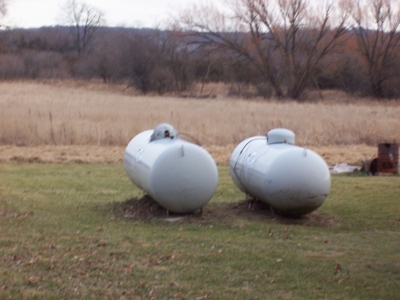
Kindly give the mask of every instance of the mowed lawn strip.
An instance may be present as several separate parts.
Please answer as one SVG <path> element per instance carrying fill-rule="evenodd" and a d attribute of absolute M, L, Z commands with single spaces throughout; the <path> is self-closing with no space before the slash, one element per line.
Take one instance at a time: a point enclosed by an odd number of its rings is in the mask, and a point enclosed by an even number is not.
<path fill-rule="evenodd" d="M 400 178 L 396 176 L 379 177 L 336 175 L 332 177 L 332 188 L 328 198 L 321 208 L 309 215 L 299 219 L 287 219 L 274 215 L 257 204 L 248 211 L 244 194 L 237 189 L 230 178 L 228 166 L 219 167 L 219 184 L 214 197 L 205 207 L 202 215 L 194 214 L 174 223 L 166 221 L 168 216 L 154 206 L 141 215 L 132 211 L 143 198 L 143 193 L 130 182 L 120 164 L 31 164 L 3 163 L 0 167 L 0 299 L 25 299 L 217 299 L 397 299 L 400 288 Z"/>

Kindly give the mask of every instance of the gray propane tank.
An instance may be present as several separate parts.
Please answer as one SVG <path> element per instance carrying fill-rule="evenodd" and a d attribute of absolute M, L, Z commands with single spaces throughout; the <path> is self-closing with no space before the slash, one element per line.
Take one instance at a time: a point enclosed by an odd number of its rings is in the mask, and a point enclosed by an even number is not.
<path fill-rule="evenodd" d="M 178 132 L 170 125 L 165 123 L 159 125 L 153 130 L 148 130 L 139 134 L 132 139 L 125 150 L 124 159 L 124 167 L 127 174 L 133 183 L 145 192 L 162 207 L 172 212 L 179 213 L 186 213 L 193 212 L 201 208 L 211 199 L 215 192 L 218 181 L 218 171 L 215 162 L 209 153 L 201 147 L 179 138 Z"/>
<path fill-rule="evenodd" d="M 267 204 L 277 213 L 292 216 L 299 216 L 312 212 L 322 205 L 327 197 L 330 189 L 331 181 L 329 169 L 324 160 L 316 153 L 308 149 L 295 146 L 295 136 L 293 132 L 279 127 L 268 132 L 267 136 L 257 136 L 246 139 L 235 148 L 230 159 L 230 174 L 235 184 L 246 194 Z"/>

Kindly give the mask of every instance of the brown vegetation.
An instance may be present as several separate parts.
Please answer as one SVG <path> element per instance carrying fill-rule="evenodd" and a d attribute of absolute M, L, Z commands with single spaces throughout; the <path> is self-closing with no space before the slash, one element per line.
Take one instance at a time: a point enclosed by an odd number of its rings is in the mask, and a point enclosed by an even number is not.
<path fill-rule="evenodd" d="M 222 82 L 230 85 L 230 95 L 237 97 L 290 98 L 301 102 L 309 100 L 306 92 L 332 89 L 341 90 L 352 95 L 370 96 L 376 99 L 399 99 L 400 41 L 400 4 L 393 0 L 334 1 L 280 0 L 229 0 L 220 5 L 199 4 L 182 11 L 162 29 L 153 28 L 105 27 L 106 17 L 101 12 L 79 0 L 68 0 L 60 15 L 63 26 L 24 29 L 6 28 L 0 31 L 0 79 L 70 79 L 101 80 L 106 83 L 116 83 L 135 88 L 143 94 L 151 93 L 166 94 L 173 92 L 182 95 L 187 95 L 195 85 Z M 0 27 L 7 2 L 0 0 Z"/>
<path fill-rule="evenodd" d="M 117 86 L 92 83 L 44 82 L 2 82 L 0 86 L 0 160 L 59 162 L 116 162 L 121 160 L 125 147 L 132 138 L 141 131 L 153 128 L 158 124 L 164 122 L 170 123 L 179 131 L 194 137 L 212 154 L 218 163 L 227 163 L 234 147 L 245 138 L 256 135 L 264 135 L 273 128 L 284 127 L 293 130 L 296 135 L 296 144 L 315 150 L 330 164 L 343 162 L 354 163 L 371 158 L 376 152 L 376 145 L 381 142 L 393 142 L 399 139 L 400 121 L 398 117 L 400 113 L 400 105 L 395 102 L 376 102 L 345 98 L 341 93 L 334 92 L 326 93 L 324 101 L 300 104 L 292 101 L 283 102 L 231 99 L 223 96 L 213 99 L 204 99 L 150 96 L 135 96 Z"/>

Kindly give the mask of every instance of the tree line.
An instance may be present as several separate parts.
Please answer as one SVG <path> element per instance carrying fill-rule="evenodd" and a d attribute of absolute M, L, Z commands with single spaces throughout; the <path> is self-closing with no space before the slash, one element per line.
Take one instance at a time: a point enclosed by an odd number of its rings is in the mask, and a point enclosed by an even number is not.
<path fill-rule="evenodd" d="M 400 97 L 400 10 L 397 1 L 384 0 L 328 1 L 311 2 L 307 0 L 226 0 L 224 6 L 201 5 L 182 11 L 179 16 L 163 29 L 120 28 L 105 26 L 105 16 L 96 9 L 76 0 L 68 0 L 66 4 L 64 25 L 31 29 L 14 29 L 6 28 L 0 31 L 0 79 L 27 78 L 71 78 L 86 79 L 101 78 L 104 82 L 125 83 L 127 87 L 134 87 L 144 93 L 155 92 L 161 94 L 171 92 L 184 93 L 197 83 L 218 82 L 227 83 L 233 95 L 290 98 L 303 101 L 306 90 L 339 89 L 351 94 L 382 99 Z"/>

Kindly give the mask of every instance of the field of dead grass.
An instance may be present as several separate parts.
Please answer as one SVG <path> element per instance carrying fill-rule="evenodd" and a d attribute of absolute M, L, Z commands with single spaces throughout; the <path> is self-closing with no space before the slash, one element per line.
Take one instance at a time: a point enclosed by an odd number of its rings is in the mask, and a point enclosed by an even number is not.
<path fill-rule="evenodd" d="M 166 122 L 171 124 L 180 132 L 184 138 L 193 137 L 212 154 L 218 163 L 223 164 L 227 162 L 234 147 L 245 138 L 256 135 L 265 135 L 271 128 L 284 127 L 293 130 L 296 135 L 296 144 L 312 149 L 324 157 L 328 164 L 345 162 L 354 163 L 373 157 L 377 151 L 377 144 L 381 142 L 398 142 L 400 131 L 400 104 L 395 102 L 379 102 L 366 99 L 353 99 L 337 92 L 326 92 L 324 99 L 301 104 L 291 101 L 233 99 L 223 96 L 212 99 L 205 99 L 153 96 L 141 96 L 130 90 L 124 90 L 124 86 L 115 86 L 92 83 L 51 81 L 45 82 L 0 82 L 0 161 L 77 162 L 116 162 L 121 160 L 125 147 L 132 138 L 141 131 L 153 128 L 160 123 Z"/>

